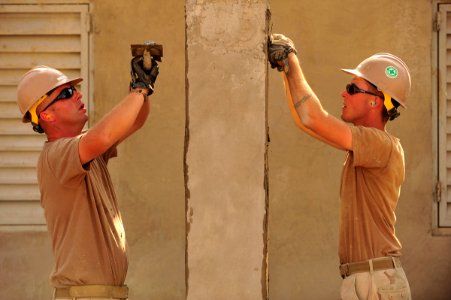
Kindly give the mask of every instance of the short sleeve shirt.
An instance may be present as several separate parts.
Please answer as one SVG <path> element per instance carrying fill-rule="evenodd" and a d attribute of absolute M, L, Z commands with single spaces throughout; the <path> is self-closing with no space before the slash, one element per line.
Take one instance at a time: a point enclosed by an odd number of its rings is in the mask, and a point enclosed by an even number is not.
<path fill-rule="evenodd" d="M 64 138 L 45 143 L 38 161 L 38 178 L 41 195 L 41 200 L 52 241 L 52 245 L 55 258 L 55 266 L 51 276 L 52 284 L 56 287 L 91 284 L 120 285 L 124 283 L 128 265 L 125 235 L 122 221 L 112 183 L 107 168 L 108 159 L 117 155 L 114 147 L 101 156 L 83 166 L 80 161 L 78 147 L 81 136 L 73 138 Z"/>
<path fill-rule="evenodd" d="M 378 129 L 359 126 L 351 127 L 352 135 L 353 151 L 348 151 L 343 170 L 340 195 L 341 202 L 339 238 L 339 252 L 340 264 L 361 261 L 384 256 L 400 256 L 401 245 L 395 234 L 395 224 L 396 220 L 395 211 L 399 198 L 401 186 L 405 177 L 404 154 L 402 147 L 398 139 L 386 132 Z"/>

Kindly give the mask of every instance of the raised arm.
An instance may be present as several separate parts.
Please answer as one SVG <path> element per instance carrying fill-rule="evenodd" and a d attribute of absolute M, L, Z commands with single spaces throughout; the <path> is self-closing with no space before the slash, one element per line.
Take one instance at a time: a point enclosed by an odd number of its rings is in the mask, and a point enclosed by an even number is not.
<path fill-rule="evenodd" d="M 137 129 L 135 125 L 137 121 L 141 111 L 144 111 L 147 118 L 149 104 L 144 95 L 137 93 L 131 92 L 96 124 L 85 133 L 80 140 L 79 149 L 80 163 L 85 164 L 103 153 L 116 143 L 123 140 Z"/>
<path fill-rule="evenodd" d="M 318 98 L 308 83 L 303 73 L 295 50 L 290 50 L 274 55 L 271 54 L 272 49 L 270 44 L 269 53 L 270 61 L 275 58 L 280 67 L 278 71 L 283 71 L 286 93 L 291 113 L 298 127 L 313 137 L 339 149 L 348 150 L 352 149 L 352 136 L 350 127 L 343 121 L 329 114 L 322 106 Z M 276 35 L 277 38 L 274 44 L 284 47 L 294 47 L 289 39 L 285 42 L 286 37 L 280 35 Z M 271 65 L 274 66 L 274 59 Z"/>
<path fill-rule="evenodd" d="M 147 99 L 149 95 L 153 93 L 154 88 L 154 84 L 159 72 L 158 64 L 153 60 L 151 70 L 145 71 L 142 68 L 142 57 L 132 59 L 132 75 L 131 90 L 129 94 L 97 123 L 94 127 L 90 128 L 81 138 L 79 148 L 80 163 L 84 164 L 102 154 L 116 143 L 120 143 L 143 126 L 148 116 L 150 109 L 150 105 Z"/>

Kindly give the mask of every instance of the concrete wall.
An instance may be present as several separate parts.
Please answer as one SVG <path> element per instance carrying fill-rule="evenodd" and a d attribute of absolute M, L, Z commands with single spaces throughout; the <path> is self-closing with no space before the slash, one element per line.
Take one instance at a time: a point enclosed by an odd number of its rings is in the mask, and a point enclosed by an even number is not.
<path fill-rule="evenodd" d="M 186 254 L 184 156 L 186 93 L 185 31 L 185 2 L 180 0 L 122 1 L 95 0 L 92 15 L 93 19 L 95 111 L 94 121 L 103 115 L 127 92 L 129 45 L 150 38 L 164 44 L 165 51 L 150 118 L 144 129 L 120 147 L 120 157 L 113 162 L 111 168 L 122 210 L 130 247 L 130 267 L 127 282 L 132 288 L 131 299 L 186 299 L 185 258 Z M 432 108 L 431 67 L 432 5 L 430 0 L 353 0 L 331 1 L 283 0 L 270 2 L 272 15 L 273 31 L 288 34 L 296 44 L 307 78 L 329 112 L 339 117 L 341 106 L 340 93 L 351 77 L 337 70 L 343 67 L 353 67 L 364 58 L 378 51 L 390 51 L 402 57 L 411 68 L 413 87 L 408 109 L 401 112 L 401 117 L 387 128 L 401 139 L 406 155 L 406 181 L 403 187 L 398 210 L 397 232 L 403 245 L 403 262 L 411 285 L 413 298 L 419 300 L 447 300 L 451 294 L 449 279 L 451 275 L 451 236 L 432 236 Z M 268 85 L 269 163 L 269 223 L 268 240 L 269 262 L 269 300 L 306 299 L 338 299 L 340 280 L 337 268 L 338 200 L 339 179 L 344 153 L 317 142 L 301 133 L 291 120 L 284 96 L 280 74 L 270 69 Z M 48 278 L 53 262 L 47 232 L 12 232 L 0 231 L 0 288 L 4 299 L 49 299 L 51 294 Z M 204 53 L 206 65 L 213 62 L 214 54 Z"/>
<path fill-rule="evenodd" d="M 267 135 L 266 112 L 266 79 L 267 0 L 201 2 L 203 1 L 186 1 L 187 47 L 187 111 L 186 174 L 188 194 L 187 201 L 187 300 L 232 299 L 266 299 L 266 249 L 265 245 L 266 231 L 266 139 Z"/>

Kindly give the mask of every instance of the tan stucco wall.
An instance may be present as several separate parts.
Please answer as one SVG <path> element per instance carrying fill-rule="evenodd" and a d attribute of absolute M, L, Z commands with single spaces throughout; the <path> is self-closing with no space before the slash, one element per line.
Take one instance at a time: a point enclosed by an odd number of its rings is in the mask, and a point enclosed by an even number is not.
<path fill-rule="evenodd" d="M 130 251 L 129 256 L 130 262 L 127 284 L 133 286 L 130 299 L 182 299 L 185 294 L 185 205 L 183 167 L 185 112 L 185 59 L 184 2 L 175 0 L 163 1 L 94 1 L 94 74 L 96 119 L 105 113 L 127 93 L 129 77 L 130 44 L 142 43 L 149 38 L 164 45 L 164 56 L 160 65 L 160 72 L 156 84 L 156 92 L 151 98 L 151 112 L 146 125 L 119 148 L 119 158 L 112 161 L 111 170 L 122 212 Z"/>
<path fill-rule="evenodd" d="M 409 108 L 401 112 L 401 117 L 389 124 L 388 130 L 400 138 L 405 151 L 406 167 L 406 181 L 403 186 L 397 212 L 397 234 L 403 245 L 403 261 L 412 290 L 413 299 L 451 299 L 451 287 L 449 283 L 451 258 L 449 254 L 451 243 L 450 237 L 435 237 L 431 235 L 432 221 L 432 175 L 431 64 L 432 6 L 431 1 L 418 0 L 410 1 L 392 0 L 370 1 L 309 1 L 286 0 L 271 2 L 273 32 L 282 32 L 292 37 L 299 51 L 305 74 L 326 109 L 332 114 L 339 117 L 342 103 L 340 94 L 351 77 L 338 70 L 345 67 L 354 67 L 362 60 L 373 53 L 387 51 L 399 55 L 410 67 L 412 78 L 412 92 L 408 102 Z M 341 280 L 338 273 L 337 245 L 338 241 L 339 181 L 345 154 L 308 137 L 295 127 L 286 105 L 280 75 L 272 72 L 269 79 L 269 118 L 271 143 L 269 157 L 270 184 L 269 231 L 269 253 L 270 299 L 337 299 Z"/>
<path fill-rule="evenodd" d="M 120 157 L 112 162 L 111 169 L 124 220 L 130 248 L 130 266 L 127 282 L 132 288 L 131 299 L 185 299 L 185 189 L 183 167 L 184 161 L 185 105 L 185 21 L 184 0 L 123 1 L 95 0 L 93 8 L 93 76 L 95 115 L 90 116 L 96 121 L 126 94 L 129 77 L 129 45 L 150 38 L 163 44 L 165 52 L 149 119 L 144 128 L 120 147 Z M 338 70 L 343 67 L 353 67 L 364 58 L 376 52 L 389 51 L 401 56 L 411 68 L 413 87 L 408 109 L 387 128 L 401 139 L 406 155 L 406 178 L 398 209 L 397 231 L 404 248 L 403 262 L 410 282 L 414 300 L 447 300 L 451 294 L 449 279 L 451 275 L 451 236 L 432 236 L 432 175 L 431 64 L 432 5 L 430 0 L 313 1 L 305 0 L 272 0 L 271 5 L 273 32 L 281 32 L 290 36 L 296 44 L 307 78 L 329 112 L 339 117 L 341 106 L 340 92 L 351 78 Z M 319 143 L 301 133 L 290 118 L 283 92 L 280 74 L 270 69 L 268 90 L 269 158 L 269 217 L 268 240 L 269 262 L 269 299 L 274 300 L 299 299 L 338 299 L 340 280 L 337 269 L 338 201 L 339 179 L 344 153 Z M 0 288 L 4 299 L 49 299 L 52 294 L 47 279 L 53 265 L 47 232 L 0 232 Z M 205 53 L 205 61 L 212 59 Z"/>
<path fill-rule="evenodd" d="M 119 147 L 119 157 L 111 161 L 110 169 L 123 218 L 129 246 L 130 265 L 126 283 L 132 287 L 129 299 L 185 299 L 185 193 L 183 169 L 185 112 L 185 34 L 184 1 L 121 1 L 97 0 L 91 1 L 92 41 L 92 78 L 94 93 L 93 101 L 95 114 L 89 116 L 93 124 L 127 94 L 129 79 L 130 44 L 141 43 L 150 38 L 164 45 L 164 56 L 152 101 L 151 113 L 145 126 Z M 23 300 L 50 299 L 52 294 L 48 279 L 53 263 L 50 243 L 47 232 L 15 232 L 0 232 L 0 285 L 2 292 L 0 299 Z M 49 1 L 67 3 L 72 1 Z"/>

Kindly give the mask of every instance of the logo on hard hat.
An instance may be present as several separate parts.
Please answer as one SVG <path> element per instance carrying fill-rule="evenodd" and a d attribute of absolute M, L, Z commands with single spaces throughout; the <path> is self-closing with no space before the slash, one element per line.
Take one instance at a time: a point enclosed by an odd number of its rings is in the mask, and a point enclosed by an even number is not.
<path fill-rule="evenodd" d="M 398 71 L 395 67 L 391 66 L 388 66 L 385 70 L 386 76 L 390 78 L 396 78 L 398 75 Z"/>

